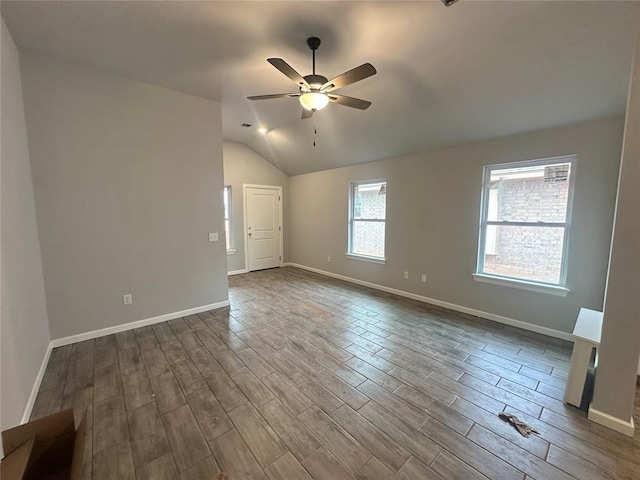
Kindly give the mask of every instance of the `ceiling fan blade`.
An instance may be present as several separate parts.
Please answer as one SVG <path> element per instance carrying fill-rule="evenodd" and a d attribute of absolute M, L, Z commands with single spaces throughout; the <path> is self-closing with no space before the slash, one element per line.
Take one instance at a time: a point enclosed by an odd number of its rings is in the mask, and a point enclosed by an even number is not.
<path fill-rule="evenodd" d="M 283 94 L 274 94 L 262 95 L 252 96 L 246 97 L 250 100 L 262 100 L 266 99 L 285 98 L 290 98 L 299 97 L 299 93 L 287 93 Z"/>
<path fill-rule="evenodd" d="M 300 86 L 303 86 L 308 89 L 309 86 L 306 80 L 294 69 L 286 62 L 282 59 L 278 58 L 269 58 L 266 60 L 281 72 Z"/>
<path fill-rule="evenodd" d="M 315 113 L 314 111 L 303 108 L 302 110 L 301 119 L 307 119 L 313 117 L 314 113 Z"/>
<path fill-rule="evenodd" d="M 321 90 L 328 92 L 354 83 L 369 77 L 377 73 L 376 69 L 369 63 L 365 63 L 334 78 L 322 85 Z"/>
<path fill-rule="evenodd" d="M 327 95 L 331 101 L 342 105 L 359 109 L 364 110 L 371 106 L 371 102 L 356 98 L 342 95 L 332 94 Z"/>

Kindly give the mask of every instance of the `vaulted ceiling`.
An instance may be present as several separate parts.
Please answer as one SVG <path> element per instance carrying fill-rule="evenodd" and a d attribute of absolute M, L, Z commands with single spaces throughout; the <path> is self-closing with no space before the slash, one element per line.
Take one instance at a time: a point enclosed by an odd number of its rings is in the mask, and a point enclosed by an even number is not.
<path fill-rule="evenodd" d="M 439 148 L 444 146 L 624 113 L 634 38 L 640 21 L 640 3 L 611 1 L 519 2 L 462 0 L 447 9 L 439 0 L 379 2 L 357 1 L 327 2 L 303 1 L 154 2 L 118 1 L 56 2 L 1 1 L 1 13 L 19 47 L 223 103 L 223 138 L 244 143 L 290 175 L 299 174 Z M 339 92 L 374 102 L 365 112 L 333 104 L 318 113 L 316 119 L 300 120 L 301 107 L 295 98 L 249 102 L 247 95 L 296 92 L 296 85 L 265 61 L 269 57 L 281 57 L 303 75 L 311 73 L 311 54 L 304 40 L 315 35 L 323 41 L 317 53 L 317 71 L 329 78 L 369 61 L 379 73 Z M 317 126 L 317 145 L 313 147 L 313 131 Z M 268 128 L 268 134 L 258 134 L 257 127 Z"/>

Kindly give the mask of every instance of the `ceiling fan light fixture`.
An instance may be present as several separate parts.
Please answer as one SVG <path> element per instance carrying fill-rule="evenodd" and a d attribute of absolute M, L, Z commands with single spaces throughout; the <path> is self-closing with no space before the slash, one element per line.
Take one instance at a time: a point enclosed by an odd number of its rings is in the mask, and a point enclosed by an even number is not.
<path fill-rule="evenodd" d="M 281 58 L 268 58 L 266 61 L 298 85 L 298 91 L 294 93 L 287 93 L 260 95 L 246 97 L 250 100 L 260 100 L 298 97 L 299 101 L 303 108 L 301 119 L 307 119 L 313 117 L 315 112 L 325 108 L 330 102 L 357 109 L 364 110 L 371 106 L 371 102 L 355 98 L 337 94 L 334 91 L 360 81 L 377 73 L 376 69 L 369 63 L 363 64 L 329 80 L 324 76 L 316 73 L 315 54 L 321 42 L 318 37 L 311 37 L 307 39 L 307 44 L 312 51 L 312 73 L 303 77 L 297 71 Z"/>
<path fill-rule="evenodd" d="M 329 102 L 329 98 L 326 94 L 318 92 L 307 92 L 300 95 L 299 100 L 301 104 L 305 109 L 310 110 L 314 110 L 318 111 L 326 107 Z"/>

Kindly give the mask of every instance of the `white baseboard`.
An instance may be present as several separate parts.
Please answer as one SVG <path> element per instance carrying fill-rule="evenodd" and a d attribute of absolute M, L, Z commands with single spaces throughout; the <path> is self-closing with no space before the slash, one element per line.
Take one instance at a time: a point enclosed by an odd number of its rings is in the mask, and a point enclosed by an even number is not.
<path fill-rule="evenodd" d="M 230 271 L 228 272 L 228 276 L 242 274 L 248 273 L 250 272 L 246 269 L 242 269 L 240 270 Z"/>
<path fill-rule="evenodd" d="M 87 340 L 146 326 L 178 318 L 211 310 L 229 306 L 230 304 L 229 300 L 224 301 L 180 311 L 145 319 L 92 331 L 79 334 L 57 339 L 51 341 L 50 347 L 54 348 L 82 341 Z"/>
<path fill-rule="evenodd" d="M 52 350 L 52 346 L 50 342 L 46 350 L 39 370 L 37 375 L 31 392 L 29 397 L 21 420 L 21 424 L 27 423 L 30 419 L 33 408 L 45 373 Z"/>
<path fill-rule="evenodd" d="M 635 432 L 634 427 L 634 421 L 632 416 L 628 421 L 623 420 L 600 411 L 591 407 L 590 406 L 588 413 L 588 419 L 599 424 L 630 437 L 633 437 Z"/>
<path fill-rule="evenodd" d="M 574 342 L 571 334 L 546 327 L 537 325 L 522 321 L 467 307 L 458 305 L 412 293 L 403 291 L 357 279 L 291 262 L 287 262 L 286 266 L 290 266 L 306 270 L 359 285 L 367 287 L 441 307 L 490 320 L 552 337 Z"/>
<path fill-rule="evenodd" d="M 21 422 L 23 424 L 29 421 L 38 394 L 53 348 L 67 345 L 82 341 L 100 337 L 162 322 L 215 309 L 229 306 L 230 302 L 228 300 L 212 304 L 158 316 L 128 323 L 75 335 L 57 339 L 50 341 L 43 358 L 41 366 L 36 378 L 22 417 Z"/>

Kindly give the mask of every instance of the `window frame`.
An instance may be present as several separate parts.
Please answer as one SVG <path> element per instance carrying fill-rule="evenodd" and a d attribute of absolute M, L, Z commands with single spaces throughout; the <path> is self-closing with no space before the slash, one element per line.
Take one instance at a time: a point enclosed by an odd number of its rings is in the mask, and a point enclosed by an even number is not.
<path fill-rule="evenodd" d="M 232 197 L 232 192 L 233 190 L 231 185 L 223 185 L 223 219 L 226 227 L 227 220 L 229 227 L 229 245 L 225 245 L 228 254 L 235 254 L 236 250 L 234 247 L 234 242 L 232 214 L 232 208 L 233 204 Z M 228 217 L 224 215 L 224 201 L 226 195 L 228 205 L 226 210 L 228 213 Z M 226 241 L 226 230 L 225 232 L 225 243 Z"/>
<path fill-rule="evenodd" d="M 345 255 L 349 258 L 372 263 L 386 264 L 386 212 L 387 208 L 386 201 L 386 195 L 388 192 L 388 183 L 386 179 L 381 179 L 376 179 L 350 182 L 349 188 L 348 219 L 348 240 L 347 251 Z M 376 184 L 377 183 L 384 183 L 385 189 L 385 219 L 358 219 L 358 221 L 384 223 L 384 251 L 382 256 L 366 255 L 354 252 L 353 249 L 354 225 L 355 217 L 354 213 L 355 207 L 355 188 L 362 185 Z"/>
<path fill-rule="evenodd" d="M 562 156 L 488 165 L 483 167 L 478 247 L 476 271 L 473 275 L 474 280 L 500 285 L 509 286 L 538 292 L 564 296 L 570 291 L 567 287 L 567 279 L 569 243 L 572 219 L 573 201 L 575 186 L 577 155 L 566 155 Z M 560 163 L 570 163 L 570 169 L 565 222 L 529 222 L 507 221 L 488 221 L 490 192 L 491 188 L 490 180 L 492 171 L 500 169 L 533 167 L 553 165 Z M 553 283 L 519 277 L 497 274 L 484 271 L 487 226 L 492 225 L 500 226 L 551 227 L 564 227 L 561 265 L 559 283 Z"/>

